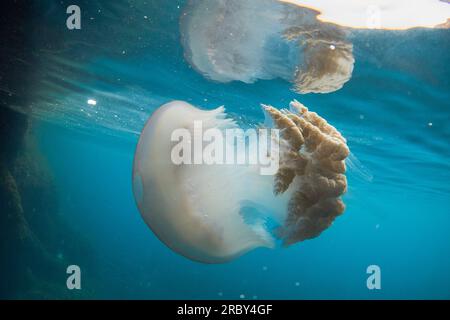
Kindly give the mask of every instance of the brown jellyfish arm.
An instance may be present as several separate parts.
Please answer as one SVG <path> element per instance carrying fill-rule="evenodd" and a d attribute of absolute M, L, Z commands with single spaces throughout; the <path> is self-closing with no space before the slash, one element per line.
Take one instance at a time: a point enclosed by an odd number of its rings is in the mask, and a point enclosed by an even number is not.
<path fill-rule="evenodd" d="M 297 242 L 316 237 L 331 225 L 337 216 L 343 213 L 345 206 L 341 198 L 347 189 L 345 160 L 350 152 L 345 139 L 336 129 L 316 113 L 310 111 L 298 101 L 293 101 L 290 105 L 290 110 L 285 109 L 281 110 L 268 106 L 264 106 L 265 112 L 272 118 L 274 126 L 282 132 L 281 139 L 285 146 L 280 155 L 280 168 L 275 177 L 274 186 L 274 193 L 278 195 L 291 189 L 292 195 L 289 202 L 287 215 L 283 226 L 276 232 L 286 246 Z"/>

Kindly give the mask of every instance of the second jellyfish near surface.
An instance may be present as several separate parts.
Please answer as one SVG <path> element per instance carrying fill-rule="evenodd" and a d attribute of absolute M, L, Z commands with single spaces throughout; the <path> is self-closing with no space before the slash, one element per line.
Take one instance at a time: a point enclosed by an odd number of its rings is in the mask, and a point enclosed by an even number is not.
<path fill-rule="evenodd" d="M 232 260 L 253 249 L 260 247 L 273 248 L 278 241 L 284 246 L 319 236 L 346 209 L 341 199 L 347 188 L 345 160 L 349 153 L 345 138 L 324 119 L 296 101 L 291 102 L 289 108 L 279 110 L 270 106 L 261 106 L 266 118 L 265 125 L 256 129 L 240 130 L 232 119 L 227 118 L 223 107 L 213 110 L 202 110 L 182 101 L 174 101 L 157 108 L 141 133 L 134 160 L 133 179 L 134 195 L 142 217 L 158 238 L 174 251 L 190 259 L 205 263 L 221 263 Z"/>

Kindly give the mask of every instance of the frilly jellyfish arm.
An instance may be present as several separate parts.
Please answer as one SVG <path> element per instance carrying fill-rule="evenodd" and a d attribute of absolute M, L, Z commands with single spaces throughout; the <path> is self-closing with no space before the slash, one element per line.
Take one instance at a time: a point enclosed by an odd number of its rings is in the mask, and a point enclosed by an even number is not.
<path fill-rule="evenodd" d="M 307 111 L 309 110 L 297 101 L 290 103 L 291 111 L 285 110 L 280 111 L 272 107 L 265 106 L 265 110 L 275 119 L 276 126 L 281 129 L 285 129 L 283 138 L 290 142 L 287 152 L 282 153 L 281 161 L 285 161 L 275 178 L 275 195 L 285 191 L 292 185 L 295 190 L 289 200 L 288 211 L 284 226 L 279 228 L 278 233 L 284 244 L 288 245 L 300 241 L 318 236 L 324 230 L 329 227 L 336 217 L 344 211 L 345 207 L 340 197 L 347 190 L 347 182 L 344 174 L 346 170 L 344 161 L 350 153 L 345 140 L 339 132 L 316 113 Z"/>
<path fill-rule="evenodd" d="M 344 205 L 340 197 L 346 190 L 345 166 L 344 161 L 349 152 L 346 142 L 339 132 L 322 118 L 296 101 L 292 102 L 289 110 L 263 106 L 263 110 L 273 127 L 279 129 L 280 164 L 275 176 L 260 174 L 259 165 L 185 164 L 174 164 L 171 155 L 175 143 L 171 138 L 174 130 L 183 128 L 194 136 L 194 121 L 202 121 L 205 130 L 212 127 L 221 130 L 236 128 L 234 121 L 226 118 L 223 107 L 210 111 L 201 110 L 185 102 L 174 101 L 159 108 L 151 117 L 145 126 L 139 140 L 135 156 L 133 174 L 133 187 L 137 205 L 144 220 L 161 241 L 176 252 L 193 260 L 205 263 L 221 263 L 232 260 L 253 249 L 260 247 L 273 248 L 277 241 L 287 245 L 317 236 L 330 225 L 336 217 L 344 211 Z M 278 227 L 271 231 L 268 225 L 269 219 Z M 249 212 L 253 218 L 248 218 Z"/>

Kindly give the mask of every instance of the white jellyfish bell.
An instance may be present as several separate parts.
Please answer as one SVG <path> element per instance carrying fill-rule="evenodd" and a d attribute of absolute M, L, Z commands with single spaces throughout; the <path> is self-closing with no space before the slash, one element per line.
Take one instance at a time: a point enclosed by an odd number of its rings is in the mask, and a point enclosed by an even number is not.
<path fill-rule="evenodd" d="M 267 120 L 264 126 L 252 131 L 257 133 L 252 138 L 251 129 L 244 131 L 239 129 L 233 120 L 227 118 L 223 107 L 213 110 L 201 110 L 183 101 L 174 101 L 162 106 L 154 112 L 142 131 L 135 154 L 133 173 L 133 186 L 135 198 L 142 217 L 159 239 L 174 251 L 193 260 L 205 263 L 221 263 L 232 260 L 253 249 L 260 247 L 273 248 L 278 241 L 284 246 L 315 237 L 331 225 L 335 218 L 345 210 L 341 197 L 347 189 L 345 159 L 350 154 L 346 141 L 339 132 L 322 118 L 296 101 L 291 102 L 290 109 L 279 110 L 270 106 L 261 106 Z M 257 147 L 253 149 L 251 141 L 256 142 Z M 242 148 L 242 142 L 249 148 Z"/>

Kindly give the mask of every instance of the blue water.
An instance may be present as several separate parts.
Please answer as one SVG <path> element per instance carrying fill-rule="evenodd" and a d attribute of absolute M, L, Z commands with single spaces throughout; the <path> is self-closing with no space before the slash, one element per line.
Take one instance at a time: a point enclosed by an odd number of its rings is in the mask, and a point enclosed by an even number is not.
<path fill-rule="evenodd" d="M 450 298 L 450 149 L 450 82 L 450 30 L 412 30 L 403 32 L 359 31 L 352 33 L 356 61 L 352 79 L 340 90 L 334 93 L 300 95 L 290 90 L 290 84 L 281 80 L 259 81 L 253 84 L 234 82 L 226 84 L 208 81 L 185 62 L 177 21 L 185 1 L 152 1 L 132 7 L 124 1 L 102 6 L 93 1 L 79 1 L 80 6 L 88 11 L 82 30 L 55 35 L 62 49 L 40 50 L 34 96 L 34 132 L 55 176 L 61 212 L 73 229 L 81 233 L 91 247 L 94 262 L 84 269 L 85 261 L 69 261 L 80 266 L 89 279 L 83 281 L 83 289 L 92 291 L 95 298 L 204 299 L 237 299 L 242 295 L 249 299 L 349 299 L 411 298 L 415 299 Z M 344 199 L 347 209 L 320 237 L 294 245 L 286 249 L 258 249 L 232 262 L 220 265 L 207 265 L 193 262 L 171 251 L 147 228 L 135 205 L 131 185 L 132 162 L 139 133 L 152 111 L 165 102 L 178 98 L 208 109 L 224 104 L 229 114 L 244 124 L 255 124 L 263 121 L 260 102 L 284 108 L 294 98 L 320 114 L 344 134 L 357 164 L 348 171 L 349 190 Z M 41 32 L 34 35 L 37 42 L 66 27 L 58 23 L 66 18 L 55 14 L 62 6 L 49 1 L 41 8 L 45 15 Z M 367 290 L 366 267 L 379 264 L 382 274 L 382 290 Z M 90 98 L 98 100 L 94 109 L 85 103 Z M 95 14 L 99 8 L 110 14 Z"/>

